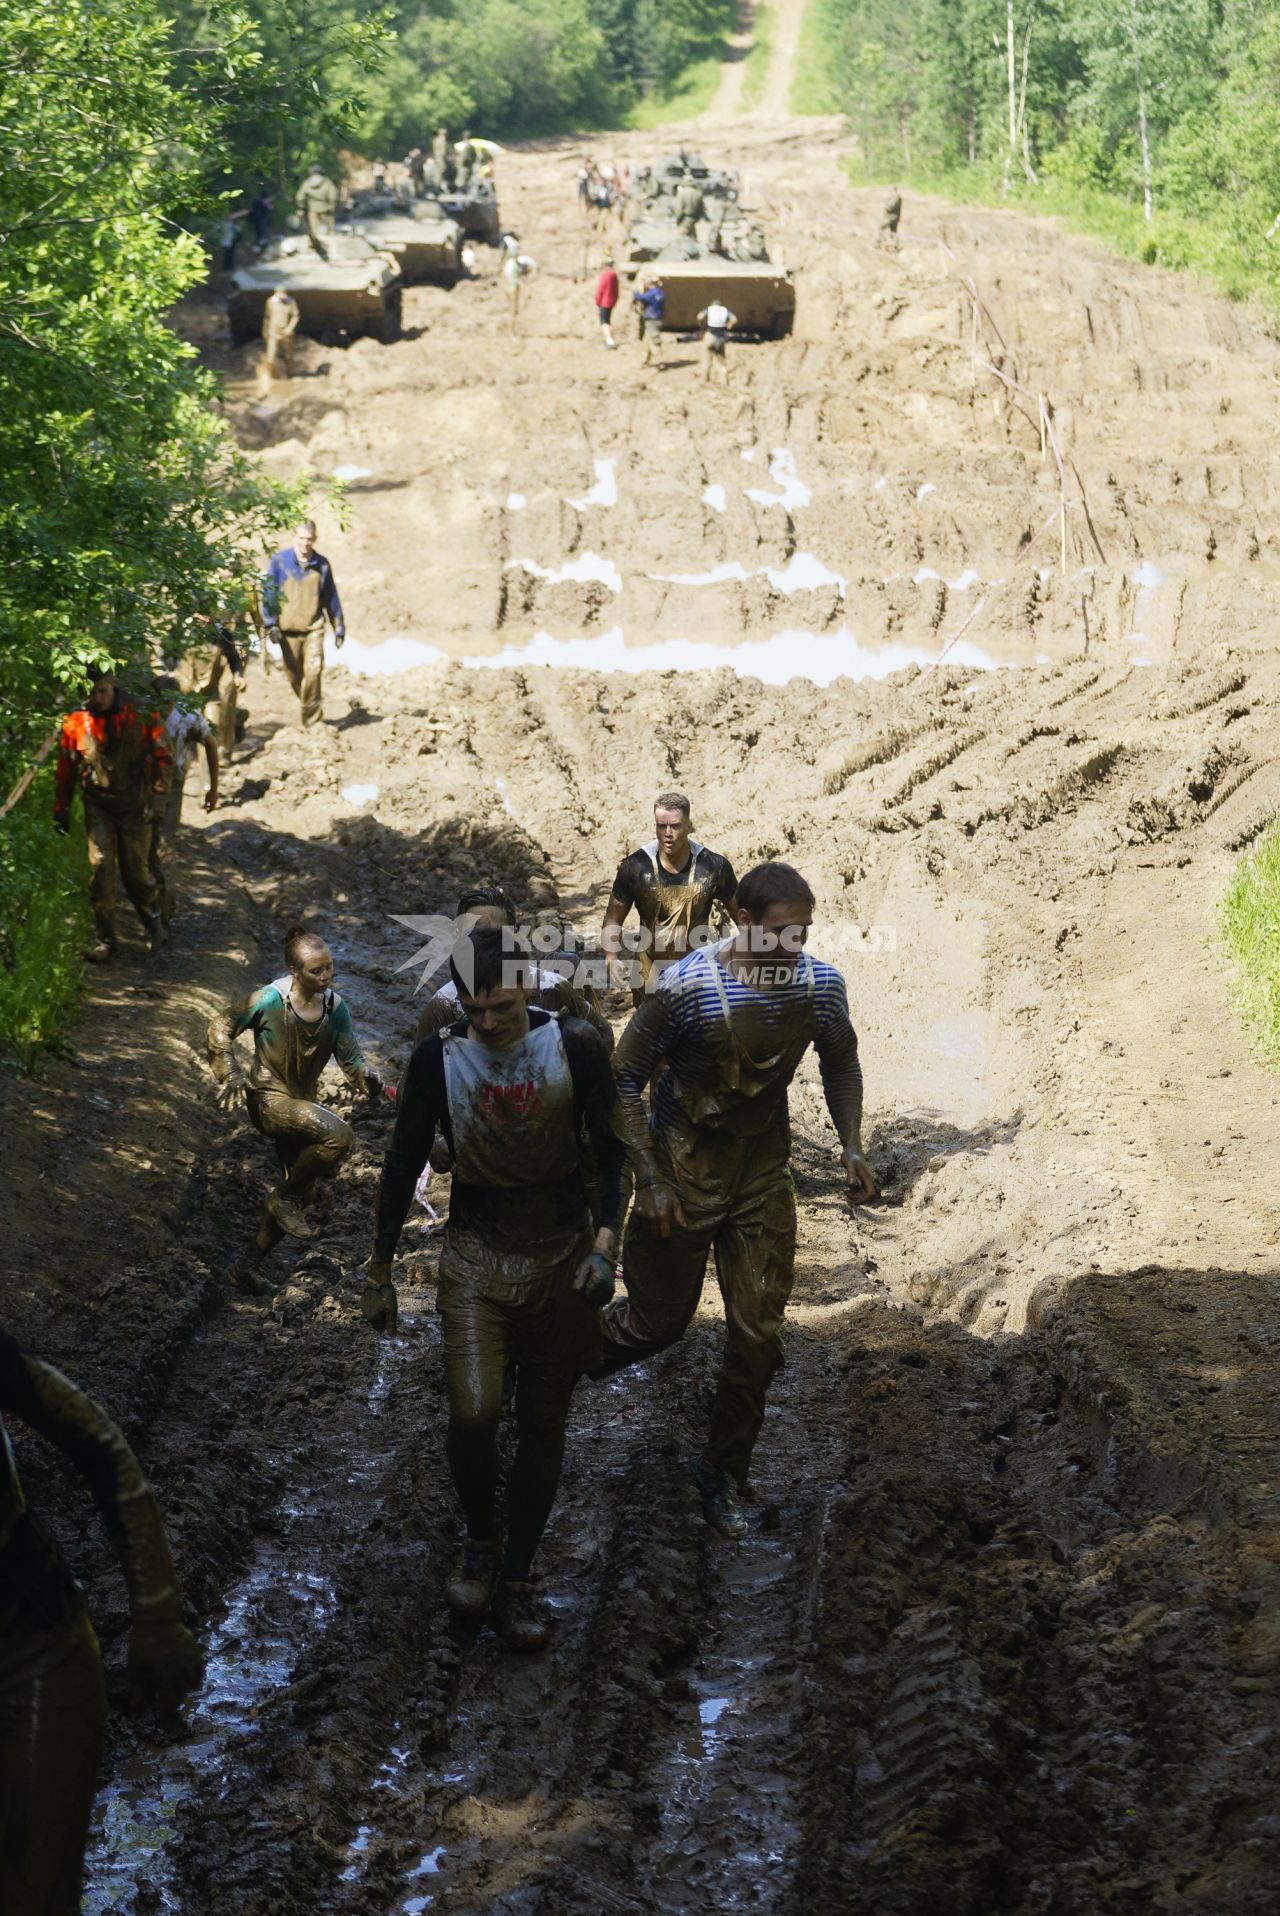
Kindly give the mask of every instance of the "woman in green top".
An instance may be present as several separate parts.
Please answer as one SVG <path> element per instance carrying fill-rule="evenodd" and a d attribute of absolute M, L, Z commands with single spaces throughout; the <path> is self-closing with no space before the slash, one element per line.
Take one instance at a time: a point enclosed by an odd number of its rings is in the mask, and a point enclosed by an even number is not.
<path fill-rule="evenodd" d="M 364 1096 L 375 1097 L 382 1091 L 381 1079 L 365 1067 L 346 1003 L 332 988 L 334 966 L 331 952 L 320 936 L 295 927 L 285 936 L 284 955 L 288 973 L 214 1018 L 208 1028 L 208 1052 L 220 1106 L 230 1110 L 243 1092 L 253 1126 L 274 1143 L 283 1175 L 268 1195 L 255 1243 L 234 1263 L 229 1276 L 235 1289 L 257 1295 L 265 1289 L 255 1270 L 285 1234 L 310 1238 L 315 1229 L 305 1207 L 317 1179 L 335 1177 L 355 1141 L 350 1125 L 315 1100 L 319 1079 L 331 1057 L 336 1059 L 349 1083 Z M 236 1065 L 235 1040 L 244 1032 L 252 1032 L 255 1053 L 246 1080 Z"/>

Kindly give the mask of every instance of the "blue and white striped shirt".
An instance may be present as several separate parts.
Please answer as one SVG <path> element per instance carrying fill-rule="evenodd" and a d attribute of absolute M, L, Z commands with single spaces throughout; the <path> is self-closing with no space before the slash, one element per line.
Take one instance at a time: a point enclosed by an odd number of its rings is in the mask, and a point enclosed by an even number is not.
<path fill-rule="evenodd" d="M 758 1060 L 769 1054 L 769 1032 L 776 1031 L 781 1048 L 807 1010 L 810 1040 L 817 1053 L 828 1108 L 843 1145 L 858 1148 L 861 1128 L 862 1079 L 843 975 L 830 964 L 802 953 L 791 981 L 764 989 L 745 984 L 717 960 L 729 948 L 727 943 L 695 951 L 667 970 L 660 988 L 644 1000 L 620 1040 L 614 1059 L 626 1135 L 632 1150 L 646 1146 L 651 1130 L 642 1095 L 656 1066 L 666 1061 L 653 1096 L 652 1130 L 662 1133 L 679 1124 L 681 1095 L 715 1087 L 721 1112 L 731 1119 L 734 1098 L 722 1068 L 728 1046 L 747 1029 L 746 1051 Z M 763 1092 L 742 1093 L 738 1102 L 752 1104 L 762 1119 L 767 1109 L 785 1122 L 786 1092 L 802 1053 L 790 1045 L 778 1063 L 776 1083 Z"/>

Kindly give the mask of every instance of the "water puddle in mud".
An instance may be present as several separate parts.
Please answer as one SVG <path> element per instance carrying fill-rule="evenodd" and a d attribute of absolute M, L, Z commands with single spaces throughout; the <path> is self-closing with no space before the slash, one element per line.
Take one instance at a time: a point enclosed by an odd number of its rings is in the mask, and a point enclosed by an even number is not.
<path fill-rule="evenodd" d="M 524 510 L 527 503 L 526 496 L 512 490 L 505 499 L 505 509 L 512 512 Z"/>
<path fill-rule="evenodd" d="M 797 1852 L 799 1833 L 788 1775 L 787 1746 L 795 1703 L 790 1637 L 801 1592 L 796 1580 L 800 1565 L 793 1550 L 780 1538 L 754 1534 L 723 1554 L 714 1573 L 719 1581 L 717 1642 L 706 1650 L 690 1680 L 689 1714 L 683 1734 L 672 1748 L 656 1785 L 665 1809 L 655 1851 L 678 1883 L 690 1858 L 702 1900 L 696 1906 L 725 1912 L 774 1907 L 785 1898 L 789 1883 L 788 1862 Z M 707 1841 L 708 1806 L 733 1800 L 734 1849 L 726 1853 Z"/>
<path fill-rule="evenodd" d="M 708 484 L 702 494 L 702 502 L 718 512 L 724 512 L 727 508 L 726 489 L 722 484 Z"/>
<path fill-rule="evenodd" d="M 615 562 L 588 550 L 559 568 L 546 568 L 529 559 L 519 558 L 508 561 L 504 567 L 505 571 L 521 569 L 540 579 L 553 583 L 569 582 L 580 583 L 600 582 L 616 593 L 622 591 L 622 579 Z"/>
<path fill-rule="evenodd" d="M 368 478 L 373 476 L 373 470 L 354 464 L 345 464 L 334 468 L 332 477 L 347 484 Z"/>
<path fill-rule="evenodd" d="M 341 788 L 340 796 L 353 807 L 360 808 L 376 800 L 379 789 L 377 783 L 357 783 Z"/>
<path fill-rule="evenodd" d="M 941 574 L 931 567 L 923 567 L 913 575 L 913 583 L 920 584 L 930 581 L 940 581 L 946 584 L 949 591 L 956 592 L 966 592 L 983 583 L 981 576 L 974 568 L 966 568 L 955 580 L 943 580 Z"/>
<path fill-rule="evenodd" d="M 769 684 L 782 684 L 801 677 L 823 687 L 842 677 L 880 679 L 911 666 L 927 667 L 935 661 L 938 649 L 899 641 L 873 647 L 862 644 L 846 626 L 831 634 L 784 629 L 765 639 L 718 644 L 712 641 L 675 639 L 628 646 L 622 628 L 615 627 L 597 636 L 562 639 L 540 630 L 530 642 L 505 647 L 493 655 L 464 657 L 462 664 L 474 669 L 547 666 L 604 672 L 682 671 L 730 669 L 740 676 L 751 676 Z M 993 669 L 1031 663 L 1025 656 L 999 659 L 969 640 L 962 640 L 948 651 L 946 665 Z"/>
<path fill-rule="evenodd" d="M 237 1742 L 251 1734 L 260 1707 L 291 1679 L 302 1649 L 322 1636 L 335 1610 L 335 1592 L 323 1569 L 324 1553 L 319 1547 L 304 1564 L 287 1563 L 281 1545 L 273 1540 L 262 1543 L 208 1644 L 205 1683 L 190 1716 L 190 1739 L 161 1753 L 155 1762 L 142 1758 L 126 1768 L 99 1797 L 90 1838 L 89 1886 L 82 1906 L 86 1916 L 145 1909 L 179 1910 L 167 1846 L 183 1806 L 219 1778 Z"/>
<path fill-rule="evenodd" d="M 324 655 L 326 666 L 342 666 L 355 676 L 390 676 L 444 661 L 448 655 L 435 646 L 424 641 L 401 637 L 389 638 L 375 645 L 364 645 L 349 638 L 339 650 L 330 632 L 325 639 Z"/>
<path fill-rule="evenodd" d="M 581 499 L 566 498 L 566 502 L 576 510 L 583 511 L 591 507 L 610 507 L 617 503 L 618 493 L 616 478 L 617 459 L 613 457 L 597 457 L 593 460 L 595 482 Z"/>
<path fill-rule="evenodd" d="M 729 582 L 745 582 L 753 577 L 766 577 L 773 589 L 787 596 L 832 585 L 843 595 L 847 582 L 810 552 L 795 552 L 783 568 L 760 567 L 750 571 L 737 560 L 722 562 L 702 572 L 667 575 L 650 573 L 645 576 L 656 582 L 673 584 L 687 587 L 698 587 Z"/>
<path fill-rule="evenodd" d="M 329 1573 L 333 1552 L 331 1513 L 323 1499 L 306 1489 L 288 1492 L 275 1510 L 276 1535 L 262 1539 L 207 1643 L 205 1680 L 189 1714 L 187 1739 L 127 1764 L 98 1796 L 91 1826 L 83 1916 L 131 1916 L 134 1911 L 182 1911 L 169 1846 L 186 1806 L 219 1786 L 273 1695 L 291 1682 L 304 1657 L 321 1640 L 336 1611 L 337 1595 Z M 367 1398 L 373 1419 L 381 1415 L 396 1374 L 412 1347 L 409 1338 L 401 1336 L 380 1342 L 378 1367 Z M 356 1467 L 349 1484 L 384 1468 L 388 1454 L 371 1442 L 346 1459 Z M 388 1787 L 394 1787 L 394 1761 L 406 1762 L 409 1753 L 394 1746 L 386 1764 Z M 418 1316 L 402 1304 L 401 1321 L 408 1329 Z"/>
<path fill-rule="evenodd" d="M 813 493 L 797 476 L 794 456 L 786 447 L 772 450 L 769 466 L 769 475 L 780 489 L 774 494 L 759 488 L 747 488 L 747 497 L 763 506 L 781 506 L 784 510 L 789 511 L 810 505 Z"/>

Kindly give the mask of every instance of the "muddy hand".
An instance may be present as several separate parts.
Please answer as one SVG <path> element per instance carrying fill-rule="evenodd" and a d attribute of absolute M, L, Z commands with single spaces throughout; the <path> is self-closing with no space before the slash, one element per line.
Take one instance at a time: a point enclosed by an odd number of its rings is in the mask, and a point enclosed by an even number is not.
<path fill-rule="evenodd" d="M 615 1289 L 615 1269 L 614 1260 L 598 1251 L 591 1251 L 577 1268 L 573 1282 L 574 1289 L 583 1294 L 588 1305 L 602 1310 L 612 1299 Z"/>
<path fill-rule="evenodd" d="M 636 1187 L 634 1208 L 649 1230 L 664 1238 L 670 1237 L 673 1227 L 684 1227 L 686 1222 L 679 1198 L 666 1182 L 658 1181 L 648 1185 L 640 1184 Z"/>
<path fill-rule="evenodd" d="M 854 1202 L 871 1199 L 876 1195 L 877 1185 L 874 1173 L 867 1160 L 857 1151 L 843 1150 L 841 1156 L 851 1196 Z"/>
<path fill-rule="evenodd" d="M 215 1102 L 218 1108 L 224 1111 L 232 1111 L 241 1103 L 243 1096 L 243 1083 L 238 1075 L 232 1074 L 218 1083 L 215 1092 Z"/>
<path fill-rule="evenodd" d="M 363 1072 L 362 1077 L 365 1096 L 371 1101 L 375 1101 L 383 1095 L 385 1088 L 383 1078 L 376 1072 L 367 1068 Z"/>
<path fill-rule="evenodd" d="M 129 1706 L 134 1712 L 152 1704 L 163 1719 L 173 1718 L 182 1699 L 200 1686 L 204 1672 L 204 1652 L 183 1623 L 176 1621 L 141 1621 L 134 1624 L 130 1632 L 127 1666 Z"/>
<path fill-rule="evenodd" d="M 395 1335 L 398 1325 L 398 1296 L 392 1279 L 390 1262 L 371 1259 L 366 1268 L 366 1280 L 360 1303 L 361 1313 L 376 1332 Z"/>

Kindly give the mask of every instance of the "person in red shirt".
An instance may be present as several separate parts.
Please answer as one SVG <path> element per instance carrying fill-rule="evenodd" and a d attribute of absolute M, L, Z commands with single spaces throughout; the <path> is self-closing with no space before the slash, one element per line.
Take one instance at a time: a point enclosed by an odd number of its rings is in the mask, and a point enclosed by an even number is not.
<path fill-rule="evenodd" d="M 167 789 L 174 755 L 163 722 L 157 712 L 143 713 L 120 689 L 113 673 L 96 673 L 85 705 L 67 716 L 62 726 L 56 770 L 54 824 L 61 834 L 69 832 L 71 807 L 77 785 L 83 796 L 90 869 L 90 899 L 98 939 L 87 955 L 93 963 L 108 960 L 116 950 L 114 922 L 117 868 L 140 920 L 150 949 L 156 950 L 164 939 L 158 887 L 150 866 L 154 814 Z"/>
<path fill-rule="evenodd" d="M 614 267 L 612 253 L 606 253 L 596 284 L 595 293 L 595 302 L 602 333 L 602 340 L 606 349 L 614 349 L 616 345 L 611 329 L 612 316 L 619 297 L 619 277 Z"/>

